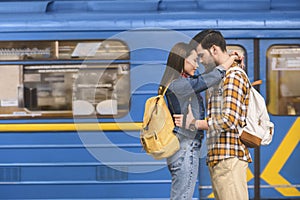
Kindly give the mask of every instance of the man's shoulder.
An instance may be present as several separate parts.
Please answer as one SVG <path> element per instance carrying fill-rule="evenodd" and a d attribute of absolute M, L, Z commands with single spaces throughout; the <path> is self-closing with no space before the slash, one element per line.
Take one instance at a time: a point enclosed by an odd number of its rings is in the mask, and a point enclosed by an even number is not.
<path fill-rule="evenodd" d="M 226 77 L 237 78 L 241 77 L 242 78 L 246 80 L 248 80 L 248 76 L 244 70 L 242 68 L 238 67 L 233 67 L 229 69 L 226 72 Z"/>

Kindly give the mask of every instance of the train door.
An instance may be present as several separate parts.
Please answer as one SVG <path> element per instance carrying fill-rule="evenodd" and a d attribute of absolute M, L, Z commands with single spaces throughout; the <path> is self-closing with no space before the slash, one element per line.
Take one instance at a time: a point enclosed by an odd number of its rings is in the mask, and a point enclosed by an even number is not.
<path fill-rule="evenodd" d="M 299 157 L 300 148 L 299 144 L 300 136 L 300 121 L 298 116 L 300 115 L 300 92 L 299 88 L 300 80 L 300 39 L 293 40 L 260 40 L 260 66 L 259 75 L 263 82 L 260 88 L 260 92 L 265 96 L 268 110 L 270 114 L 271 118 L 275 125 L 275 134 L 272 143 L 268 146 L 260 148 L 260 152 L 261 162 L 260 166 L 261 170 L 260 194 L 261 198 L 300 198 L 300 175 L 297 168 L 300 163 Z"/>

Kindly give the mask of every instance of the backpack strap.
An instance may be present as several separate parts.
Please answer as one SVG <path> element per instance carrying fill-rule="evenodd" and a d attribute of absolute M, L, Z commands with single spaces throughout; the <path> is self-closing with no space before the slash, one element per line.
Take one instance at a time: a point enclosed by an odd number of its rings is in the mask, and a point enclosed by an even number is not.
<path fill-rule="evenodd" d="M 242 72 L 247 78 L 250 84 L 250 86 L 254 86 L 262 84 L 262 80 L 260 80 L 260 79 L 255 81 L 251 83 L 251 81 L 250 81 L 248 76 L 245 71 L 241 68 L 237 66 L 236 67 L 232 67 L 227 70 L 228 71 L 236 70 Z"/>
<path fill-rule="evenodd" d="M 189 102 L 186 109 L 185 110 L 183 114 L 183 120 L 182 124 L 184 124 L 184 126 L 185 126 L 186 122 L 187 115 L 189 110 L 188 109 L 188 108 L 191 103 L 191 96 L 188 101 Z M 195 136 L 191 136 L 188 134 L 178 133 L 188 138 L 193 139 L 202 139 L 203 137 L 203 135 L 197 134 Z M 161 95 L 164 96 L 168 88 L 171 83 L 170 83 L 164 88 L 163 89 L 163 93 L 162 91 Z M 186 128 L 188 127 L 182 127 L 186 129 L 188 129 Z"/>
<path fill-rule="evenodd" d="M 147 122 L 145 127 L 143 128 L 147 130 L 149 126 L 149 124 L 152 119 L 153 114 L 156 110 L 154 107 Z M 155 104 L 157 107 L 157 103 L 159 100 L 160 96 L 159 95 L 155 97 L 155 102 L 156 100 Z"/>
<path fill-rule="evenodd" d="M 186 119 L 188 111 L 188 107 L 191 101 L 191 97 L 190 96 L 188 106 L 187 107 L 183 114 L 183 123 L 185 126 L 186 123 Z M 168 83 L 166 87 L 160 89 L 162 90 L 161 95 L 164 96 L 168 88 L 171 83 Z M 162 85 L 161 87 L 163 87 Z M 183 127 L 185 128 L 187 127 Z"/>
<path fill-rule="evenodd" d="M 237 71 L 242 72 L 245 76 L 250 84 L 251 86 L 251 83 L 249 79 L 247 74 L 246 73 L 241 67 L 235 66 L 236 67 L 231 67 L 226 71 L 235 71 L 233 70 Z"/>
<path fill-rule="evenodd" d="M 241 67 L 235 66 L 236 67 L 231 67 L 227 70 L 228 72 L 233 71 L 238 71 L 242 73 L 247 78 L 250 88 L 251 91 L 251 83 L 249 79 L 247 74 L 246 73 Z M 239 118 L 238 120 L 238 127 L 237 127 L 240 133 L 241 132 L 243 125 L 241 124 L 245 123 L 243 124 L 247 123 L 244 121 L 243 123 Z"/>
<path fill-rule="evenodd" d="M 159 89 L 158 95 L 160 95 L 164 96 L 168 88 L 171 83 L 169 83 L 165 86 L 167 87 L 160 86 Z"/>
<path fill-rule="evenodd" d="M 262 84 L 262 80 L 259 79 L 259 80 L 252 82 L 251 85 L 254 86 Z"/>
<path fill-rule="evenodd" d="M 187 113 L 188 115 L 189 109 L 188 111 L 189 106 L 191 103 L 191 98 L 190 96 L 188 102 L 187 107 L 184 112 L 183 115 L 183 122 L 182 122 L 184 126 L 185 129 L 188 129 L 188 127 L 185 127 L 186 123 Z"/>

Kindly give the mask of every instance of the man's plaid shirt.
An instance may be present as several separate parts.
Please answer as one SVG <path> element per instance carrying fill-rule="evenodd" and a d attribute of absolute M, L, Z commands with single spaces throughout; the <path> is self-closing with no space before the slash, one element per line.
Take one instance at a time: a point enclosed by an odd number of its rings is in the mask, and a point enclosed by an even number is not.
<path fill-rule="evenodd" d="M 240 140 L 238 130 L 237 131 L 238 124 L 243 127 L 247 110 L 249 99 L 250 86 L 248 81 L 244 74 L 238 71 L 232 70 L 228 70 L 224 79 L 219 85 L 209 89 L 208 92 L 209 97 L 208 104 L 208 115 L 207 119 L 209 128 L 207 132 L 207 145 L 208 149 L 207 162 L 208 166 L 213 166 L 220 161 L 231 157 L 235 157 L 248 162 L 252 162 L 252 160 L 248 149 Z"/>

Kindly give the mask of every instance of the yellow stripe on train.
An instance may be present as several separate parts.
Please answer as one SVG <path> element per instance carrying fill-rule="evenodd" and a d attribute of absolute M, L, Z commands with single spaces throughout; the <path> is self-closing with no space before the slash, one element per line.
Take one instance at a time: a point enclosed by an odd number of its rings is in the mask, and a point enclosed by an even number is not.
<path fill-rule="evenodd" d="M 142 125 L 142 123 L 57 123 L 55 124 L 46 123 L 42 124 L 0 124 L 0 132 L 28 132 L 49 131 L 101 131 L 137 131 L 141 129 Z"/>
<path fill-rule="evenodd" d="M 278 185 L 282 185 L 287 186 L 285 187 L 275 187 L 276 190 L 284 196 L 300 196 L 300 192 L 297 188 L 292 186 L 290 182 L 280 174 L 280 172 L 283 167 L 288 159 L 296 148 L 300 140 L 300 133 L 299 135 L 300 127 L 300 118 L 297 118 L 297 119 L 288 132 L 271 159 L 263 171 L 261 175 L 261 178 L 271 185 L 274 186 Z M 292 187 L 286 187 L 290 186 Z"/>

